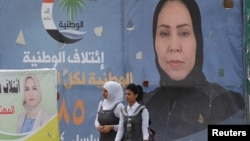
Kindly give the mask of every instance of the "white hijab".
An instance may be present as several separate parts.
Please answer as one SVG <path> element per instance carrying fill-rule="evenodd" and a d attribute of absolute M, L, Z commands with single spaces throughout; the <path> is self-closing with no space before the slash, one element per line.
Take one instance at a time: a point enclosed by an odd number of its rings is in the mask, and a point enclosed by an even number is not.
<path fill-rule="evenodd" d="M 108 91 L 108 95 L 106 100 L 105 98 L 102 103 L 102 106 L 103 110 L 109 110 L 113 108 L 116 104 L 123 101 L 123 90 L 120 84 L 114 81 L 109 81 L 107 82 L 103 85 L 103 89 L 104 88 Z"/>

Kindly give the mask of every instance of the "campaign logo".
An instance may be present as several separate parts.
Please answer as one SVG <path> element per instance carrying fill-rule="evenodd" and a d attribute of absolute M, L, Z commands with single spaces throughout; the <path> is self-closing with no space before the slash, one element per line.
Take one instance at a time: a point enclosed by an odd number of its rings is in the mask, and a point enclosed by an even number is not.
<path fill-rule="evenodd" d="M 61 10 L 60 17 L 54 18 L 57 17 L 53 15 L 53 5 L 55 4 L 55 0 L 43 0 L 41 11 L 41 15 L 43 24 L 49 35 L 56 40 L 61 43 L 66 44 L 74 43 L 83 39 L 86 32 L 82 31 L 84 26 L 84 22 L 81 20 L 77 21 L 75 20 L 78 13 L 78 12 L 82 12 L 85 7 L 83 0 L 58 0 L 57 5 L 59 10 L 60 9 Z M 62 13 L 66 13 L 67 13 L 65 18 Z"/>

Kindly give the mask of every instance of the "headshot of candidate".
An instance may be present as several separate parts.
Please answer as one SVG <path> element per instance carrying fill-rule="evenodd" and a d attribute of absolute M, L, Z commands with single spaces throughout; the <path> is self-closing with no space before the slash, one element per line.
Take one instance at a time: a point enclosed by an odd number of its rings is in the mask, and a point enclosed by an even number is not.
<path fill-rule="evenodd" d="M 17 133 L 23 133 L 30 132 L 36 129 L 37 129 L 44 124 L 50 119 L 51 115 L 48 111 L 43 108 L 42 101 L 42 92 L 39 81 L 36 75 L 32 74 L 29 74 L 25 77 L 24 82 L 24 89 L 23 87 L 24 93 L 22 102 L 25 110 L 25 111 L 21 113 L 18 117 L 17 122 Z"/>
<path fill-rule="evenodd" d="M 170 0 L 169 4 L 167 4 L 168 0 L 161 0 L 158 4 L 155 11 L 153 19 L 153 39 L 156 61 L 156 65 L 158 70 L 160 74 L 160 85 L 177 86 L 190 85 L 188 86 L 201 85 L 206 85 L 207 83 L 206 79 L 202 71 L 203 59 L 203 39 L 201 23 L 201 17 L 200 12 L 198 6 L 194 0 L 181 1 L 179 0 Z M 185 3 L 178 7 L 170 3 Z M 171 4 L 174 7 L 167 6 Z M 173 10 L 174 14 L 169 10 Z M 166 6 L 171 8 L 165 8 Z"/>
<path fill-rule="evenodd" d="M 157 133 L 156 138 L 157 141 L 162 141 L 179 139 L 196 133 L 206 129 L 208 124 L 227 124 L 244 123 L 244 99 L 242 94 L 226 89 L 216 82 L 208 82 L 205 75 L 202 70 L 203 64 L 203 40 L 201 14 L 198 5 L 195 0 L 160 0 L 156 6 L 153 19 L 153 26 L 152 28 L 156 67 L 160 75 L 159 86 L 148 94 L 145 99 L 145 104 L 149 112 L 151 121 L 152 121 L 151 126 Z M 197 138 L 193 136 L 192 138 Z"/>

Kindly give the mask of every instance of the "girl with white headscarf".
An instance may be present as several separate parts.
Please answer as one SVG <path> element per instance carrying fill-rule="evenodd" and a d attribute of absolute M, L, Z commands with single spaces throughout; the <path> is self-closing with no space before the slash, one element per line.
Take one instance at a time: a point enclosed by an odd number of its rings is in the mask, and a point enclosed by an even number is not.
<path fill-rule="evenodd" d="M 103 93 L 102 91 L 103 96 L 103 100 L 100 101 L 98 107 L 97 113 L 95 121 L 95 126 L 96 128 L 100 133 L 99 141 L 114 141 L 118 127 L 119 121 L 119 114 L 121 110 L 124 106 L 122 102 L 123 102 L 123 90 L 120 84 L 114 81 L 107 81 L 103 86 Z"/>

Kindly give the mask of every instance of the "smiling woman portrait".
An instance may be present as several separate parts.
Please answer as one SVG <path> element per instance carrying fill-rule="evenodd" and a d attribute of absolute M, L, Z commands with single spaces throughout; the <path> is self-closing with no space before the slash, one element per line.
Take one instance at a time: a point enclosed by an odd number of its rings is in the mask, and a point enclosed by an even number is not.
<path fill-rule="evenodd" d="M 17 133 L 23 133 L 30 132 L 36 129 L 37 129 L 47 122 L 51 117 L 51 114 L 44 109 L 42 103 L 42 91 L 40 86 L 39 81 L 36 75 L 30 74 L 26 76 L 24 80 L 24 90 L 23 101 L 22 101 L 25 111 L 18 116 L 17 125 Z"/>
<path fill-rule="evenodd" d="M 195 0 L 160 0 L 155 9 L 153 20 L 153 40 L 154 46 L 156 67 L 160 75 L 159 87 L 149 93 L 145 100 L 145 104 L 149 112 L 150 118 L 152 122 L 151 126 L 156 132 L 156 141 L 168 141 L 180 139 L 186 137 L 184 140 L 189 140 L 187 139 L 194 141 L 202 141 L 206 135 L 205 128 L 206 130 L 208 124 L 233 124 L 244 123 L 244 98 L 242 94 L 226 89 L 221 86 L 217 83 L 208 82 L 202 70 L 203 64 L 203 37 L 201 23 L 201 16 L 199 8 Z M 201 138 L 200 138 L 194 134 L 203 131 Z"/>

